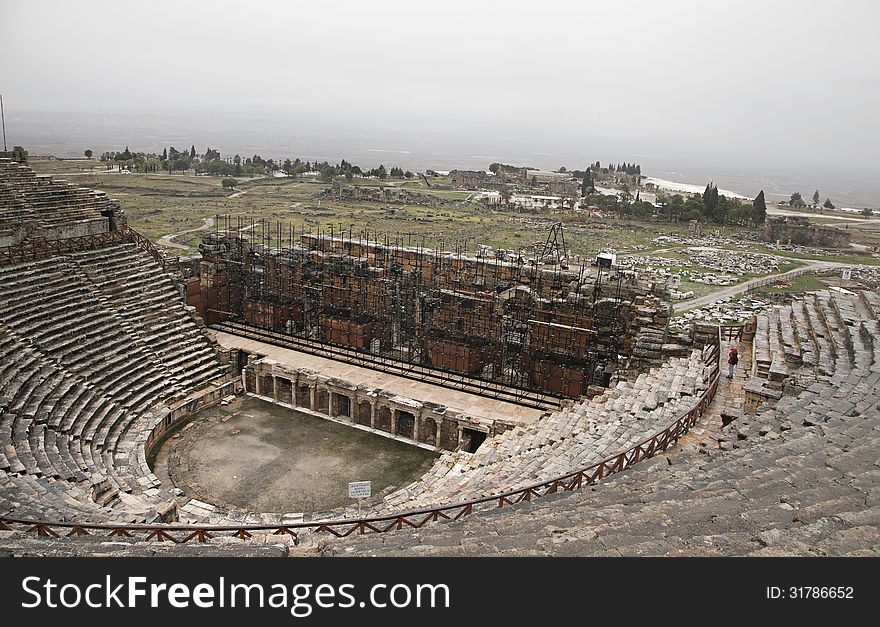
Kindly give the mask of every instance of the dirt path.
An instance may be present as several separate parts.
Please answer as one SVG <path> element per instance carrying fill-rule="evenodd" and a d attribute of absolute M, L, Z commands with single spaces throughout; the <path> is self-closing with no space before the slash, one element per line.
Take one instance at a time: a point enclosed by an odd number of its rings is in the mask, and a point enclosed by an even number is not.
<path fill-rule="evenodd" d="M 261 186 L 257 185 L 257 186 L 251 187 L 247 189 L 236 192 L 228 196 L 227 198 L 236 198 L 241 196 Z M 296 183 L 289 186 L 291 189 L 299 187 L 303 184 L 300 183 Z M 260 180 L 269 177 L 260 177 L 260 179 L 252 179 L 255 180 Z"/>
<path fill-rule="evenodd" d="M 189 247 L 172 241 L 172 240 L 181 235 L 193 232 L 206 230 L 214 226 L 214 217 L 208 217 L 203 219 L 203 225 L 176 233 L 162 236 L 157 242 L 158 245 L 184 250 L 189 250 Z"/>

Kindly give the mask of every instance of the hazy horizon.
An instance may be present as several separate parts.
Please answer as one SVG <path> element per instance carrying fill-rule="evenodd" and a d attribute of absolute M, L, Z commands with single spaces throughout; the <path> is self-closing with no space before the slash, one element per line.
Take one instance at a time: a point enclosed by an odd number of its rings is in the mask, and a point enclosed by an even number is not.
<path fill-rule="evenodd" d="M 698 183 L 710 180 L 749 195 L 763 187 L 780 197 L 796 190 L 808 196 L 816 188 L 839 204 L 880 206 L 880 165 L 875 158 L 880 132 L 874 118 L 880 106 L 879 44 L 872 31 L 880 6 L 863 0 L 819 7 L 790 2 L 741 2 L 712 5 L 690 1 L 612 5 L 536 3 L 412 5 L 400 2 L 364 3 L 340 2 L 327 6 L 258 2 L 243 6 L 225 2 L 179 4 L 161 1 L 142 6 L 104 2 L 12 2 L 0 4 L 0 35 L 11 53 L 0 57 L 0 89 L 5 101 L 8 144 L 22 144 L 33 151 L 75 155 L 88 147 L 98 153 L 126 146 L 141 150 L 209 145 L 223 152 L 394 164 L 412 168 L 484 167 L 496 160 L 549 168 L 581 168 L 593 161 L 639 161 L 648 174 Z"/>

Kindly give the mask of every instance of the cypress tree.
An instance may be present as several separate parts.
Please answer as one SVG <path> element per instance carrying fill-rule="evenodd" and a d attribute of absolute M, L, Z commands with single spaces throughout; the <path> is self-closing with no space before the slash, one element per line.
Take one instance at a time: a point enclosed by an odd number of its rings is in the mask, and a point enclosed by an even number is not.
<path fill-rule="evenodd" d="M 581 196 L 584 197 L 593 190 L 593 183 L 592 172 L 591 167 L 587 167 L 584 176 L 582 184 L 581 192 Z"/>
<path fill-rule="evenodd" d="M 716 215 L 716 211 L 718 203 L 718 189 L 711 180 L 705 189 L 703 196 L 703 202 L 705 209 L 705 214 L 708 219 L 714 219 Z"/>
<path fill-rule="evenodd" d="M 752 219 L 755 224 L 763 224 L 766 219 L 766 205 L 764 191 L 761 190 L 753 202 L 753 210 Z"/>

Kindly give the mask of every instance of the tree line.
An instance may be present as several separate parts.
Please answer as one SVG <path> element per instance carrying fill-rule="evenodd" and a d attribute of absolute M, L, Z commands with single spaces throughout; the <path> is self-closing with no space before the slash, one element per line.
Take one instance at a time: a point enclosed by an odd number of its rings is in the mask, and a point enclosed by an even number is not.
<path fill-rule="evenodd" d="M 639 190 L 634 197 L 626 185 L 618 196 L 598 194 L 593 189 L 584 194 L 584 200 L 587 205 L 596 206 L 605 211 L 631 217 L 642 218 L 656 217 L 674 222 L 697 220 L 717 224 L 735 224 L 745 226 L 759 225 L 765 223 L 767 212 L 765 196 L 763 189 L 751 203 L 734 198 L 730 198 L 719 193 L 717 186 L 710 182 L 702 194 L 689 195 L 675 194 L 657 194 L 657 205 L 641 200 Z M 584 185 L 589 185 L 589 174 L 584 180 Z"/>
<path fill-rule="evenodd" d="M 670 219 L 677 221 L 697 220 L 717 224 L 734 224 L 745 226 L 763 224 L 766 220 L 767 211 L 765 195 L 762 189 L 751 203 L 720 194 L 717 185 L 710 181 L 701 195 L 693 195 L 686 198 L 679 194 L 675 194 L 664 198 L 662 205 Z"/>
<path fill-rule="evenodd" d="M 792 193 L 788 202 L 788 205 L 794 208 L 805 208 L 808 206 L 806 202 L 799 191 Z M 813 192 L 811 208 L 817 208 L 821 200 L 821 197 L 818 189 Z M 834 209 L 835 207 L 830 198 L 826 198 L 822 206 L 827 209 Z"/>
<path fill-rule="evenodd" d="M 100 159 L 108 168 L 116 166 L 137 172 L 154 173 L 161 171 L 182 172 L 193 170 L 198 174 L 228 177 L 248 177 L 270 175 L 280 171 L 289 176 L 299 176 L 309 173 L 317 173 L 320 178 L 327 181 L 342 175 L 350 182 L 354 177 L 397 178 L 414 178 L 414 173 L 396 166 L 387 169 L 383 164 L 368 170 L 342 159 L 339 164 L 288 158 L 283 160 L 265 159 L 258 154 L 248 157 L 242 157 L 237 154 L 230 158 L 224 158 L 218 150 L 209 147 L 200 155 L 193 144 L 189 150 L 178 150 L 173 146 L 163 149 L 162 153 L 132 152 L 127 145 L 123 151 L 108 151 L 101 154 Z M 93 154 L 92 150 L 85 150 L 85 156 L 91 160 Z"/>

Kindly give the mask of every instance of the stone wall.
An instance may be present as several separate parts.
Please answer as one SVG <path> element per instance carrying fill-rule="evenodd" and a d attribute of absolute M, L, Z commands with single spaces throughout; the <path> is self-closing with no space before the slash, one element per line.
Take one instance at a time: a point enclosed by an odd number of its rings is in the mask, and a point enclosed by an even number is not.
<path fill-rule="evenodd" d="M 605 385 L 618 355 L 631 356 L 638 333 L 645 335 L 638 357 L 650 358 L 665 340 L 669 306 L 659 298 L 645 293 L 645 286 L 606 275 L 583 263 L 581 267 L 508 261 L 481 255 L 469 256 L 360 239 L 347 240 L 304 234 L 282 251 L 267 251 L 245 239 L 207 234 L 200 248 L 202 255 L 200 284 L 187 284 L 187 298 L 209 325 L 227 321 L 241 322 L 271 331 L 422 366 L 449 370 L 508 386 L 574 397 L 581 396 L 590 384 Z M 648 328 L 656 331 L 648 341 Z"/>
<path fill-rule="evenodd" d="M 156 423 L 151 430 L 144 432 L 142 436 L 143 448 L 146 459 L 150 459 L 153 454 L 157 444 L 172 430 L 178 428 L 184 424 L 198 412 L 212 405 L 219 403 L 222 399 L 235 394 L 240 385 L 240 381 L 234 380 L 211 386 L 173 404 L 161 411 Z"/>
<path fill-rule="evenodd" d="M 764 241 L 775 242 L 790 245 L 802 245 L 835 248 L 850 248 L 851 234 L 847 231 L 831 227 L 818 226 L 810 223 L 808 218 L 798 217 L 770 218 L 764 225 L 763 234 Z"/>
<path fill-rule="evenodd" d="M 246 393 L 280 405 L 304 411 L 366 430 L 433 450 L 456 450 L 466 437 L 465 431 L 484 433 L 488 437 L 505 432 L 514 426 L 501 417 L 490 420 L 453 412 L 444 405 L 405 397 L 382 389 L 324 376 L 306 368 L 297 368 L 252 354 L 242 376 L 242 382 Z"/>
<path fill-rule="evenodd" d="M 455 170 L 450 172 L 453 187 L 463 189 L 476 189 L 481 186 L 488 176 L 485 172 L 479 171 Z"/>

